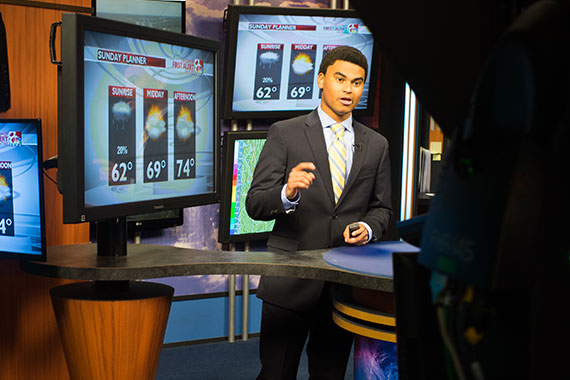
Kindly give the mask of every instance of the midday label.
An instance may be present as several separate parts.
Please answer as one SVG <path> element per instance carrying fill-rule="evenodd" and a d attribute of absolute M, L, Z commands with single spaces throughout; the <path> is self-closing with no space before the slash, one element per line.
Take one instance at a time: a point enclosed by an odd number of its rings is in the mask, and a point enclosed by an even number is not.
<path fill-rule="evenodd" d="M 314 76 L 314 69 L 316 54 L 316 44 L 291 44 L 291 57 L 289 75 L 288 94 L 286 99 L 312 99 Z"/>
<path fill-rule="evenodd" d="M 109 176 L 108 180 L 109 186 L 131 184 L 136 182 L 135 160 L 136 120 L 136 89 L 131 87 L 109 86 L 108 106 L 109 108 L 109 121 L 108 125 L 109 147 L 108 155 L 109 159 Z"/>
<path fill-rule="evenodd" d="M 12 161 L 0 161 L 0 236 L 14 236 L 14 220 L 13 197 Z"/>
<path fill-rule="evenodd" d="M 174 179 L 187 179 L 196 177 L 196 101 L 196 93 L 174 91 L 174 96 L 174 160 Z"/>
<path fill-rule="evenodd" d="M 254 90 L 253 99 L 258 100 L 279 99 L 279 95 L 283 57 L 283 44 L 273 43 L 259 43 L 257 46 L 257 53 Z"/>
<path fill-rule="evenodd" d="M 168 115 L 168 90 L 152 89 L 145 88 L 143 92 L 144 116 L 144 147 L 143 158 L 144 167 L 143 182 L 160 182 L 168 180 L 168 131 L 167 125 Z"/>

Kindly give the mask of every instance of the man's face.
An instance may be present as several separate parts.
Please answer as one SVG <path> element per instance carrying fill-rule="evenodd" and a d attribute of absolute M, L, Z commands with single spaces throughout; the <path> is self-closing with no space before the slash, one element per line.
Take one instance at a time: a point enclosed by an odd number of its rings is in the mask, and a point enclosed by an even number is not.
<path fill-rule="evenodd" d="M 340 122 L 349 117 L 351 112 L 358 104 L 363 91 L 365 76 L 366 74 L 363 68 L 353 63 L 341 60 L 337 60 L 327 68 L 326 73 L 319 73 L 317 80 L 319 88 L 322 89 L 321 100 L 321 106 L 323 110 L 336 121 Z"/>

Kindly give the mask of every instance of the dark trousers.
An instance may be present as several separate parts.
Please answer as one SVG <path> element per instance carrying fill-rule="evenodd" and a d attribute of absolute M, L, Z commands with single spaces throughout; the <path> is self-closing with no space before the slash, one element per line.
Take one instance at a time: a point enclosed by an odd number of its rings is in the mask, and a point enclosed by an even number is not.
<path fill-rule="evenodd" d="M 260 356 L 262 368 L 257 380 L 295 380 L 302 351 L 308 336 L 307 350 L 309 373 L 309 380 L 344 380 L 345 374 L 352 345 L 353 334 L 337 326 L 332 319 L 332 300 L 330 294 L 330 287 L 326 284 L 317 306 L 312 312 L 300 312 L 284 308 L 264 301 L 262 308 L 262 315 L 260 337 Z"/>

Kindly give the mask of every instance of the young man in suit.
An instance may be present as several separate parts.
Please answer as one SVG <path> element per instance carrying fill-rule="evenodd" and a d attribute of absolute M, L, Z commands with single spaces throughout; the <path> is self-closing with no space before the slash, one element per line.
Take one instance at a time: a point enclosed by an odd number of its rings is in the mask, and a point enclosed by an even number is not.
<path fill-rule="evenodd" d="M 330 51 L 322 60 L 317 80 L 322 93 L 320 106 L 309 114 L 272 124 L 256 168 L 246 202 L 246 210 L 253 219 L 264 220 L 275 219 L 275 224 L 267 244 L 270 250 L 280 252 L 329 248 L 348 244 L 361 245 L 380 239 L 387 229 L 392 213 L 391 198 L 390 168 L 387 139 L 353 119 L 352 111 L 360 101 L 368 68 L 367 60 L 360 51 L 351 47 L 343 46 Z M 344 379 L 353 336 L 333 323 L 330 284 L 323 281 L 278 277 L 262 276 L 257 294 L 263 300 L 260 345 L 261 371 L 257 379 L 295 379 L 304 344 L 308 335 L 307 350 L 310 379 Z M 348 225 L 358 222 L 358 229 L 350 235 Z"/>

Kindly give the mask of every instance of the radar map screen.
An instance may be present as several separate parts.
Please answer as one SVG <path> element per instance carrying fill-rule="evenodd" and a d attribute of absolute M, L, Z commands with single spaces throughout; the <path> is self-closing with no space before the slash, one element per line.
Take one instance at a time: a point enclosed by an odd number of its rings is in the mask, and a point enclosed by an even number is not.
<path fill-rule="evenodd" d="M 245 209 L 245 200 L 250 187 L 256 165 L 260 154 L 266 139 L 249 139 L 247 140 L 236 140 L 234 143 L 234 151 L 231 198 L 230 227 L 230 235 L 236 235 L 267 232 L 272 230 L 275 221 L 256 221 L 251 219 L 248 215 Z"/>
<path fill-rule="evenodd" d="M 224 162 L 224 177 L 220 210 L 219 242 L 234 242 L 266 239 L 273 228 L 274 221 L 259 221 L 251 219 L 247 213 L 245 204 L 247 195 L 251 185 L 255 168 L 266 139 L 267 131 L 229 131 L 224 134 L 223 146 Z"/>

